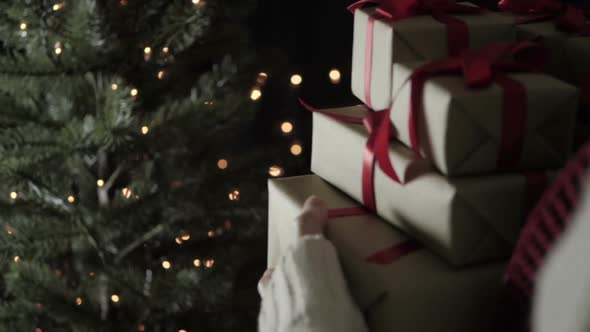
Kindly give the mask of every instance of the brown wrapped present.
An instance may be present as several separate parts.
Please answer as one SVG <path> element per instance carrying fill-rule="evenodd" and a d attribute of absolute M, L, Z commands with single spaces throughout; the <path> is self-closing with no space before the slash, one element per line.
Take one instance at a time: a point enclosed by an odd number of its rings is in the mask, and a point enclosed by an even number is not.
<path fill-rule="evenodd" d="M 411 241 L 401 233 L 374 215 L 368 214 L 331 219 L 328 224 L 327 235 L 336 248 L 346 278 L 354 298 L 366 315 L 369 328 L 374 332 L 396 331 L 401 332 L 460 332 L 485 331 L 491 321 L 504 263 L 493 263 L 462 269 L 454 269 L 424 248 L 407 251 L 394 259 L 384 259 L 388 252 Z M 357 204 L 315 175 L 271 180 L 269 186 L 269 266 L 275 266 L 281 254 L 296 238 L 295 218 L 299 213 L 306 198 L 313 194 L 323 199 L 331 209 L 356 207 Z"/>

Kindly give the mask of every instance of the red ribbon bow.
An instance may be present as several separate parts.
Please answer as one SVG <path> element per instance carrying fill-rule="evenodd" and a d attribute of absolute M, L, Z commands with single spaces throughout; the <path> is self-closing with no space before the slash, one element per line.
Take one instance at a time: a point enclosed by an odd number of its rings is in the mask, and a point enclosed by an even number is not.
<path fill-rule="evenodd" d="M 478 7 L 454 3 L 456 2 L 452 0 L 361 0 L 347 7 L 349 11 L 353 12 L 367 4 L 376 4 L 379 17 L 394 21 L 398 21 L 407 18 L 420 15 L 431 15 L 433 18 L 446 25 L 449 51 L 449 55 L 454 56 L 458 55 L 469 48 L 469 31 L 467 26 L 464 22 L 449 15 L 450 14 L 473 14 L 478 13 L 482 10 Z"/>
<path fill-rule="evenodd" d="M 389 162 L 389 141 L 391 138 L 391 127 L 388 113 L 384 112 L 375 112 L 367 109 L 367 112 L 363 118 L 332 113 L 317 109 L 304 102 L 303 100 L 299 99 L 300 104 L 309 111 L 325 115 L 339 122 L 357 124 L 364 124 L 369 136 L 367 140 L 363 158 L 362 179 L 362 200 L 365 207 L 371 211 L 376 211 L 376 203 L 374 189 L 374 177 L 376 162 L 382 161 Z M 384 143 L 377 145 L 378 137 L 383 135 L 387 135 Z M 395 172 L 388 176 L 399 183 L 400 181 Z"/>
<path fill-rule="evenodd" d="M 498 4 L 502 10 L 518 14 L 538 14 L 542 16 L 527 18 L 517 21 L 518 24 L 523 24 L 546 21 L 555 19 L 556 24 L 559 29 L 582 36 L 590 36 L 590 23 L 588 23 L 587 12 L 571 4 L 567 4 L 554 0 L 531 0 L 525 1 L 503 0 Z"/>
<path fill-rule="evenodd" d="M 537 71 L 546 63 L 548 55 L 546 49 L 539 45 L 528 42 L 514 44 L 497 44 L 476 52 L 468 53 L 460 57 L 454 57 L 429 63 L 417 69 L 408 80 L 411 85 L 409 128 L 411 146 L 416 159 L 422 158 L 418 130 L 419 117 L 423 110 L 423 92 L 426 81 L 436 76 L 445 75 L 462 75 L 467 86 L 474 88 L 488 86 L 493 83 L 500 85 L 503 89 L 502 136 L 497 164 L 498 169 L 507 170 L 516 168 L 520 161 L 526 129 L 527 99 L 527 93 L 525 87 L 519 82 L 506 76 L 505 72 L 524 72 Z M 383 172 L 395 181 L 399 183 L 399 178 L 389 158 L 389 154 L 384 152 L 388 146 L 391 129 L 391 122 L 383 123 L 377 133 L 376 149 L 377 162 Z M 383 112 L 388 119 L 392 108 Z"/>

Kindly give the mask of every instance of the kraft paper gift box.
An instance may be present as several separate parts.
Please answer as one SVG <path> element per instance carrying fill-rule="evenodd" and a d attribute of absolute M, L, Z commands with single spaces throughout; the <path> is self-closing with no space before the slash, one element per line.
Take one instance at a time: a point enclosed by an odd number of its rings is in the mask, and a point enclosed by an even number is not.
<path fill-rule="evenodd" d="M 583 79 L 583 75 L 588 74 L 590 70 L 590 36 L 586 37 L 578 36 L 569 32 L 559 29 L 554 20 L 544 22 L 523 24 L 516 25 L 516 35 L 518 40 L 539 42 L 546 46 L 551 52 L 551 61 L 545 70 L 550 74 L 562 80 L 575 84 L 580 84 Z M 519 18 L 523 16 L 513 16 Z"/>
<path fill-rule="evenodd" d="M 389 222 L 413 236 L 454 265 L 465 265 L 509 256 L 526 217 L 528 204 L 538 183 L 524 174 L 511 174 L 450 178 L 443 176 L 425 159 L 414 160 L 414 156 L 410 150 L 397 141 L 391 141 L 389 156 L 403 184 L 394 182 L 376 165 L 373 183 L 378 214 Z M 313 114 L 312 160 L 311 171 L 318 175 L 358 201 L 363 200 L 363 161 L 368 135 L 363 125 L 339 122 L 331 117 L 318 113 Z M 344 108 L 324 110 L 329 113 L 360 117 L 365 113 L 363 105 Z"/>
<path fill-rule="evenodd" d="M 419 116 L 418 129 L 422 154 L 433 162 L 439 171 L 450 176 L 491 173 L 497 170 L 502 141 L 503 89 L 495 83 L 487 87 L 471 88 L 466 85 L 462 76 L 456 75 L 439 76 L 427 81 L 422 97 L 424 107 Z M 579 100 L 579 92 L 577 88 L 547 75 L 539 73 L 508 74 L 523 85 L 527 91 L 526 132 L 520 160 L 515 163 L 519 170 L 555 169 L 562 167 L 570 155 L 572 150 L 575 121 Z M 396 93 L 396 99 L 391 112 L 391 120 L 398 133 L 399 140 L 409 147 L 411 143 L 409 125 L 411 85 L 406 82 L 420 63 L 399 63 L 394 65 L 395 75 L 393 89 Z"/>
<path fill-rule="evenodd" d="M 331 219 L 327 227 L 326 236 L 334 245 L 351 292 L 360 309 L 365 312 L 370 331 L 377 332 L 462 332 L 485 331 L 491 321 L 505 263 L 491 263 L 463 269 L 453 268 L 424 248 L 419 248 L 393 261 L 376 264 L 367 259 L 375 253 L 411 240 L 375 215 L 364 215 Z M 295 219 L 300 212 L 306 198 L 314 193 L 326 202 L 329 208 L 347 208 L 359 205 L 315 175 L 269 180 L 269 267 L 276 266 L 281 254 L 297 238 Z"/>
<path fill-rule="evenodd" d="M 422 15 L 404 19 L 393 23 L 386 20 L 375 20 L 373 35 L 373 46 L 371 52 L 367 52 L 368 43 L 367 34 L 368 24 L 370 16 L 375 14 L 376 8 L 356 9 L 354 16 L 354 31 L 351 80 L 353 93 L 366 104 L 377 110 L 382 110 L 390 106 L 392 95 L 392 79 L 395 75 L 394 63 L 405 61 L 424 61 L 448 57 L 448 46 L 446 25 L 427 15 Z M 513 41 L 515 37 L 513 18 L 483 10 L 478 14 L 472 14 L 450 15 L 465 22 L 469 29 L 470 48 L 478 49 L 492 43 L 502 41 Z M 370 103 L 364 90 L 369 82 L 365 82 L 365 77 L 370 78 Z M 370 59 L 365 56 L 372 54 Z"/>

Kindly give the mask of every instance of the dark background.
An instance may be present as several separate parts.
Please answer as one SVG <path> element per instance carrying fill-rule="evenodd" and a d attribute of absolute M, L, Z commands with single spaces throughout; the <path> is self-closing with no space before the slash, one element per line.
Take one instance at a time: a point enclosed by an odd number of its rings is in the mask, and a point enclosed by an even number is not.
<path fill-rule="evenodd" d="M 297 98 L 301 98 L 313 106 L 321 108 L 345 106 L 361 103 L 350 92 L 350 80 L 352 47 L 353 17 L 346 7 L 355 1 L 332 0 L 304 1 L 259 0 L 258 7 L 250 22 L 253 32 L 253 38 L 260 57 L 260 70 L 269 73 L 269 79 L 263 90 L 263 96 L 259 102 L 261 107 L 255 123 L 254 133 L 257 143 L 269 143 L 283 145 L 287 150 L 293 142 L 300 142 L 304 148 L 304 152 L 299 158 L 304 159 L 297 165 L 306 165 L 285 170 L 285 175 L 290 176 L 309 173 L 311 128 L 311 114 L 298 105 Z M 294 123 L 294 132 L 290 135 L 280 135 L 280 125 L 284 120 Z M 334 68 L 342 73 L 342 78 L 339 84 L 332 84 L 327 73 Z M 303 77 L 303 83 L 297 87 L 290 85 L 290 76 L 296 73 Z M 476 3 L 489 8 L 494 7 L 495 0 L 484 0 Z"/>

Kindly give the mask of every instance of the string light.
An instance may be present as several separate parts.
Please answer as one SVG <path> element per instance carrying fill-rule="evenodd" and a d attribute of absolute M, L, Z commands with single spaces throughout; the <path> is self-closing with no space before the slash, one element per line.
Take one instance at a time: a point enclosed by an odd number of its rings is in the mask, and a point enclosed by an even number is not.
<path fill-rule="evenodd" d="M 103 179 L 98 179 L 97 182 L 97 186 L 99 187 L 103 187 L 105 183 Z"/>
<path fill-rule="evenodd" d="M 57 3 L 53 5 L 52 9 L 55 11 L 57 11 L 63 8 L 65 4 L 63 3 Z"/>
<path fill-rule="evenodd" d="M 24 30 L 23 31 L 27 29 L 27 24 L 24 22 L 23 21 L 20 25 L 20 30 Z"/>
<path fill-rule="evenodd" d="M 44 331 L 40 328 L 36 328 L 35 331 L 36 332 L 42 332 Z"/>
<path fill-rule="evenodd" d="M 111 89 L 114 91 L 118 89 L 118 84 L 114 83 L 111 85 Z"/>
<path fill-rule="evenodd" d="M 138 95 L 139 92 L 138 89 L 134 88 L 132 90 L 131 88 L 130 95 L 134 97 Z"/>
<path fill-rule="evenodd" d="M 162 50 L 163 53 L 168 53 L 169 52 L 169 48 L 167 47 L 163 47 Z"/>
<path fill-rule="evenodd" d="M 219 159 L 217 163 L 217 167 L 222 170 L 223 170 L 227 169 L 228 165 L 228 161 L 225 159 Z"/>
<path fill-rule="evenodd" d="M 177 244 L 182 244 L 183 242 L 181 238 L 182 237 L 177 237 L 176 236 L 175 241 Z"/>
<path fill-rule="evenodd" d="M 151 48 L 149 47 L 145 47 L 144 50 L 144 54 L 148 55 L 151 54 Z"/>
<path fill-rule="evenodd" d="M 302 82 L 303 80 L 302 76 L 298 74 L 295 74 L 291 76 L 290 80 L 291 84 L 295 86 L 299 86 Z"/>
<path fill-rule="evenodd" d="M 162 262 L 162 267 L 167 270 L 171 268 L 172 266 L 172 264 L 168 261 L 166 260 Z"/>
<path fill-rule="evenodd" d="M 215 234 L 212 230 L 208 232 L 208 236 L 209 238 L 213 238 L 215 235 Z"/>
<path fill-rule="evenodd" d="M 206 267 L 208 268 L 212 268 L 214 264 L 214 260 L 207 260 L 205 264 Z"/>
<path fill-rule="evenodd" d="M 128 188 L 124 187 L 121 191 L 123 197 L 127 199 L 129 199 L 131 197 L 132 193 L 132 191 Z"/>
<path fill-rule="evenodd" d="M 196 259 L 193 261 L 193 265 L 196 267 L 200 267 L 201 265 L 201 261 L 200 259 Z"/>
<path fill-rule="evenodd" d="M 198 5 L 200 2 L 200 0 L 192 0 L 192 2 L 194 5 Z"/>
<path fill-rule="evenodd" d="M 94 272 L 90 272 L 89 275 L 89 277 L 94 278 L 96 274 Z"/>
<path fill-rule="evenodd" d="M 341 75 L 340 71 L 336 69 L 332 69 L 329 73 L 329 77 L 332 83 L 335 84 L 339 83 L 341 79 Z"/>
<path fill-rule="evenodd" d="M 293 156 L 300 156 L 303 150 L 302 146 L 299 144 L 296 143 L 292 145 L 290 149 L 291 154 L 295 155 Z"/>
<path fill-rule="evenodd" d="M 77 297 L 75 301 L 76 305 L 80 306 L 83 302 L 82 299 L 83 298 Z"/>
<path fill-rule="evenodd" d="M 191 237 L 190 234 L 186 233 L 182 235 L 181 238 L 183 241 L 187 241 L 190 240 Z"/>
<path fill-rule="evenodd" d="M 115 303 L 118 303 L 120 301 L 120 297 L 116 294 L 113 294 L 111 297 L 111 301 Z"/>
<path fill-rule="evenodd" d="M 157 75 L 157 78 L 160 80 L 162 80 L 165 76 L 166 73 L 164 72 L 166 71 L 160 70 Z"/>
<path fill-rule="evenodd" d="M 232 201 L 239 201 L 240 197 L 240 193 L 239 190 L 234 190 L 228 194 L 229 198 Z"/>
<path fill-rule="evenodd" d="M 73 195 L 69 195 L 67 199 L 69 203 L 73 204 L 75 201 L 75 197 Z"/>
<path fill-rule="evenodd" d="M 16 200 L 18 196 L 17 192 L 14 192 L 14 191 L 10 193 L 10 197 L 12 200 Z"/>
<path fill-rule="evenodd" d="M 143 325 L 139 325 L 138 327 L 138 331 L 143 332 L 145 331 L 145 325 L 141 324 Z"/>
<path fill-rule="evenodd" d="M 54 47 L 54 51 L 56 55 L 61 55 L 63 50 L 62 48 L 61 41 L 60 43 L 59 41 L 55 43 Z"/>
<path fill-rule="evenodd" d="M 120 2 L 119 2 L 121 6 L 126 6 L 128 4 L 128 0 L 120 0 Z"/>
<path fill-rule="evenodd" d="M 141 131 L 142 134 L 145 135 L 149 133 L 149 127 L 147 126 L 142 126 Z"/>
<path fill-rule="evenodd" d="M 260 89 L 256 88 L 254 88 L 251 92 L 250 96 L 251 100 L 256 101 L 260 99 L 262 95 L 262 93 Z"/>
<path fill-rule="evenodd" d="M 268 74 L 264 72 L 260 72 L 258 75 L 257 82 L 258 83 L 262 85 L 264 85 L 266 82 L 268 78 Z"/>
<path fill-rule="evenodd" d="M 17 262 L 17 264 L 21 262 L 21 258 L 19 256 L 15 256 L 13 259 L 16 264 Z"/>
<path fill-rule="evenodd" d="M 283 175 L 284 170 L 279 166 L 271 166 L 269 169 L 269 175 L 271 175 L 273 177 L 278 177 L 282 175 Z"/>
<path fill-rule="evenodd" d="M 11 227 L 7 226 L 6 229 L 6 233 L 9 235 L 13 235 L 14 233 L 14 229 Z"/>
<path fill-rule="evenodd" d="M 177 332 L 188 332 L 184 329 L 181 329 Z"/>
<path fill-rule="evenodd" d="M 287 122 L 283 122 L 281 125 L 281 131 L 286 134 L 288 134 L 292 132 L 294 128 L 292 124 L 293 123 Z"/>

